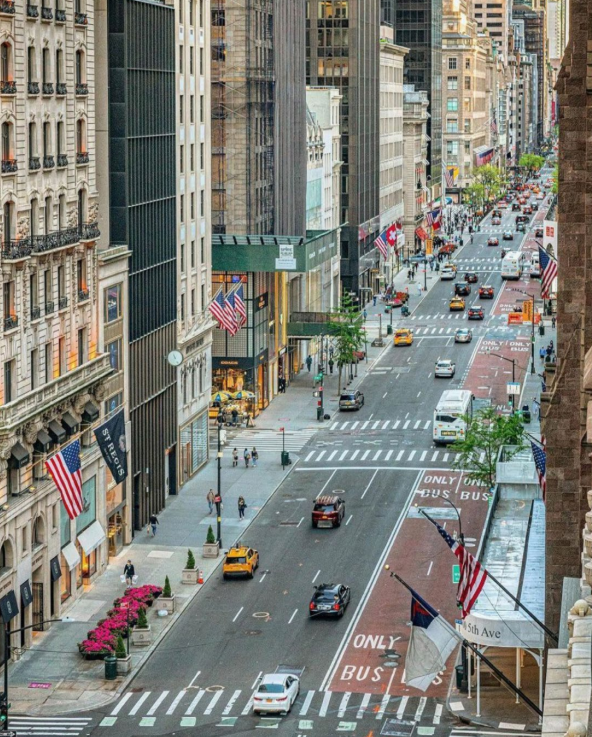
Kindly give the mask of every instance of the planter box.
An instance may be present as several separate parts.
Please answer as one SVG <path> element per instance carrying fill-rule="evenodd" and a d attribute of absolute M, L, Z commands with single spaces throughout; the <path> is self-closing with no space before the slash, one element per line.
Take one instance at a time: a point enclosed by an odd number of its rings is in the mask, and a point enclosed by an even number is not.
<path fill-rule="evenodd" d="M 126 675 L 131 672 L 132 666 L 131 655 L 124 658 L 117 658 L 117 675 Z"/>
<path fill-rule="evenodd" d="M 150 624 L 147 628 L 141 628 L 133 627 L 131 634 L 131 640 L 132 644 L 138 646 L 142 646 L 149 645 L 152 641 L 151 626 L 150 628 Z"/>
<path fill-rule="evenodd" d="M 157 608 L 160 610 L 165 610 L 169 613 L 174 613 L 175 609 L 175 596 L 174 594 L 170 597 L 166 597 L 162 596 L 159 598 Z"/>
<path fill-rule="evenodd" d="M 195 568 L 196 569 L 182 569 L 182 584 L 197 584 L 198 579 L 199 575 L 199 569 Z"/>
<path fill-rule="evenodd" d="M 217 558 L 219 554 L 219 542 L 211 543 L 203 543 L 203 549 L 202 554 L 204 558 Z"/>

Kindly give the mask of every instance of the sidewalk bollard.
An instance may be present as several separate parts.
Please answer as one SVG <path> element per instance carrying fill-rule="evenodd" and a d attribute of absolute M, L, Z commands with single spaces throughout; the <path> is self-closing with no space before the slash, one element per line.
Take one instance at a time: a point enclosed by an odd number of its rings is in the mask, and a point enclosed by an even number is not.
<path fill-rule="evenodd" d="M 108 655 L 104 658 L 105 668 L 105 680 L 115 680 L 117 676 L 117 658 L 113 655 Z"/>
<path fill-rule="evenodd" d="M 204 582 L 203 575 L 203 571 L 204 570 L 200 569 L 198 571 L 198 578 L 197 583 L 199 584 L 203 584 Z"/>

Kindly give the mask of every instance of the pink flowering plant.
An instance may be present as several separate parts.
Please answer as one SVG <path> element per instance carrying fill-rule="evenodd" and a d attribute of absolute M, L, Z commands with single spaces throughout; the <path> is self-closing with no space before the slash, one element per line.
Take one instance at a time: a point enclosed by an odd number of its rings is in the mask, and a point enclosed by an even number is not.
<path fill-rule="evenodd" d="M 137 622 L 140 609 L 152 605 L 153 601 L 161 595 L 163 588 L 150 584 L 127 590 L 124 596 L 117 598 L 114 602 L 114 607 L 107 612 L 107 617 L 99 621 L 96 627 L 87 633 L 87 639 L 78 644 L 79 652 L 83 655 L 105 656 L 115 651 L 118 636 L 126 637 L 128 625 L 132 628 Z"/>

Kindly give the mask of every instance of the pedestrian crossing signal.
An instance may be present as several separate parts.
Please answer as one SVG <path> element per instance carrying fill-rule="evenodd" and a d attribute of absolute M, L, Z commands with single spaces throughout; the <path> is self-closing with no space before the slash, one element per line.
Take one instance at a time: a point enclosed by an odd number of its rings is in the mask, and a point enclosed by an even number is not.
<path fill-rule="evenodd" d="M 460 581 L 460 565 L 456 564 L 452 566 L 452 583 L 457 585 Z"/>

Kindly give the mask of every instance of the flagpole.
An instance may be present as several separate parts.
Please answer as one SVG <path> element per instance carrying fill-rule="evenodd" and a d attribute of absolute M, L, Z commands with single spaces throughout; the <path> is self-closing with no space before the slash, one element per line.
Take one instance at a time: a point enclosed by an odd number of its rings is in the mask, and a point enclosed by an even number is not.
<path fill-rule="evenodd" d="M 455 636 L 463 646 L 468 647 L 484 663 L 488 666 L 499 679 L 509 687 L 512 692 L 520 697 L 524 702 L 528 706 L 541 718 L 543 714 L 541 709 L 519 688 L 488 658 L 472 643 L 465 638 L 441 615 L 439 615 L 449 632 Z M 414 590 L 396 573 L 391 572 L 390 576 L 396 578 L 411 594 L 413 598 L 417 601 Z M 385 568 L 389 570 L 388 564 Z"/>
<path fill-rule="evenodd" d="M 508 596 L 541 628 L 542 628 L 547 635 L 556 643 L 558 643 L 558 636 L 540 620 L 516 597 L 497 579 L 487 570 L 487 576 Z M 437 526 L 437 522 L 433 519 L 422 509 L 419 511 L 435 526 Z"/>

